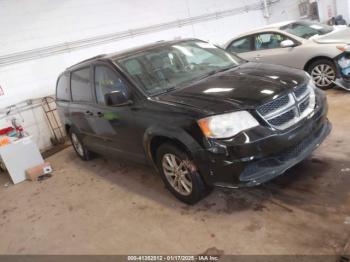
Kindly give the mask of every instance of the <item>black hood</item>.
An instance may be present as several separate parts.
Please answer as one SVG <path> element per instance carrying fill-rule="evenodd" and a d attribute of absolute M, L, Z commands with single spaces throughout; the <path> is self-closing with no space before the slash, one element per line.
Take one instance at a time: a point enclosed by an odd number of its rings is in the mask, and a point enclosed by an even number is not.
<path fill-rule="evenodd" d="M 252 109 L 270 100 L 274 99 L 287 92 L 296 86 L 301 84 L 305 84 L 308 79 L 305 73 L 301 70 L 291 68 L 278 65 L 248 62 L 240 65 L 230 70 L 213 75 L 203 79 L 190 85 L 159 96 L 159 100 L 165 101 L 197 108 L 213 114 L 242 109 Z"/>

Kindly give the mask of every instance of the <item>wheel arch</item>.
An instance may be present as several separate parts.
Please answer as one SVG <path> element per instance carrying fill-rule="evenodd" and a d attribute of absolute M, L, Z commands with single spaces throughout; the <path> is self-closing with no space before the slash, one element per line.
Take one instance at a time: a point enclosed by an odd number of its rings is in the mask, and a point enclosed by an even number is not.
<path fill-rule="evenodd" d="M 66 134 L 68 135 L 70 131 L 71 127 L 71 125 L 67 124 L 64 125 L 64 126 Z"/>
<path fill-rule="evenodd" d="M 303 69 L 308 72 L 309 68 L 311 65 L 313 63 L 318 60 L 327 60 L 331 62 L 331 64 L 332 62 L 334 66 L 336 69 L 336 65 L 333 59 L 329 57 L 325 56 L 317 56 L 315 57 L 314 57 L 308 60 L 306 64 L 305 64 Z"/>
<path fill-rule="evenodd" d="M 165 143 L 169 143 L 174 145 L 180 149 L 191 155 L 191 153 L 189 149 L 188 149 L 186 145 L 177 139 L 171 138 L 164 136 L 159 135 L 154 137 L 153 137 L 151 141 L 150 142 L 150 149 L 152 160 L 155 164 L 156 159 L 157 149 L 162 145 Z"/>
<path fill-rule="evenodd" d="M 71 123 L 65 123 L 64 126 L 65 131 L 67 136 L 70 136 L 70 132 L 74 131 L 79 134 L 80 134 L 79 131 L 80 131 L 78 127 L 75 124 Z"/>
<path fill-rule="evenodd" d="M 193 157 L 193 153 L 200 149 L 200 145 L 197 143 L 193 137 L 183 130 L 178 128 L 174 129 L 170 129 L 165 127 L 164 128 L 160 127 L 152 127 L 146 131 L 143 138 L 143 145 L 148 159 L 152 164 L 156 164 L 156 153 L 159 146 L 165 143 L 169 143 L 173 144 Z"/>

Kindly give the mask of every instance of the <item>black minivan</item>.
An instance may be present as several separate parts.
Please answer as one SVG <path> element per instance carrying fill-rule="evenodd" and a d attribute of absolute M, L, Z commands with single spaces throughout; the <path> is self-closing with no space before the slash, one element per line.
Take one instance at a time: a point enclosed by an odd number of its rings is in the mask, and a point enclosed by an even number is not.
<path fill-rule="evenodd" d="M 324 93 L 315 87 L 308 74 L 303 71 L 281 66 L 248 62 L 209 43 L 195 39 L 169 41 L 154 44 L 117 53 L 97 56 L 77 64 L 65 70 L 58 78 L 56 91 L 58 112 L 78 156 L 84 160 L 90 160 L 93 154 L 117 155 L 155 166 L 168 189 L 181 201 L 192 204 L 198 201 L 209 192 L 213 186 L 232 188 L 259 185 L 281 174 L 310 155 L 315 148 L 319 146 L 330 132 L 331 126 L 326 116 L 328 107 Z"/>

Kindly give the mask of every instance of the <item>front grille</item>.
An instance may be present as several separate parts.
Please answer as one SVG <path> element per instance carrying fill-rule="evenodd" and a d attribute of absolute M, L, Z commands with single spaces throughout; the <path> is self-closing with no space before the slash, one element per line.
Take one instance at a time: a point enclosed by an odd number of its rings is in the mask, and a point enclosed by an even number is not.
<path fill-rule="evenodd" d="M 287 123 L 294 119 L 296 116 L 296 115 L 293 108 L 288 111 L 269 120 L 269 123 L 275 126 L 282 126 Z"/>
<path fill-rule="evenodd" d="M 307 99 L 305 100 L 299 104 L 299 109 L 302 114 L 305 110 L 306 110 L 310 103 L 310 99 Z"/>
<path fill-rule="evenodd" d="M 313 91 L 312 87 L 306 85 L 302 85 L 294 88 L 293 92 L 287 94 L 277 98 L 262 105 L 257 107 L 257 111 L 264 120 L 273 127 L 277 129 L 283 130 L 291 126 L 296 123 L 311 112 L 314 109 L 309 107 L 315 103 L 310 103 L 310 99 L 315 99 L 314 95 L 310 95 Z"/>
<path fill-rule="evenodd" d="M 258 109 L 257 109 L 260 114 L 265 115 L 276 110 L 277 109 L 282 107 L 288 104 L 289 102 L 289 97 L 287 96 L 283 96 L 274 100 L 263 105 L 258 107 Z"/>

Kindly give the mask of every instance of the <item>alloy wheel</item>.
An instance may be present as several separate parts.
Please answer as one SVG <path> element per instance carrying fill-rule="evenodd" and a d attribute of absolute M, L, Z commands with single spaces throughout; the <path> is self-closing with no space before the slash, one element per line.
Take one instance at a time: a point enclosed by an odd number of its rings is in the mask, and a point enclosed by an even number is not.
<path fill-rule="evenodd" d="M 335 71 L 334 70 L 330 65 L 324 64 L 319 64 L 313 68 L 311 72 L 311 76 L 315 84 L 320 87 L 324 87 L 328 86 L 332 84 L 336 77 Z"/>
<path fill-rule="evenodd" d="M 186 161 L 180 159 L 174 154 L 167 153 L 163 156 L 162 163 L 162 167 L 166 178 L 170 184 L 176 191 L 182 195 L 186 196 L 191 194 L 192 190 L 192 181 L 190 171 L 187 166 Z"/>
<path fill-rule="evenodd" d="M 84 151 L 83 147 L 75 133 L 72 133 L 71 135 L 72 141 L 72 143 L 74 147 L 80 156 L 83 157 L 84 155 Z"/>

